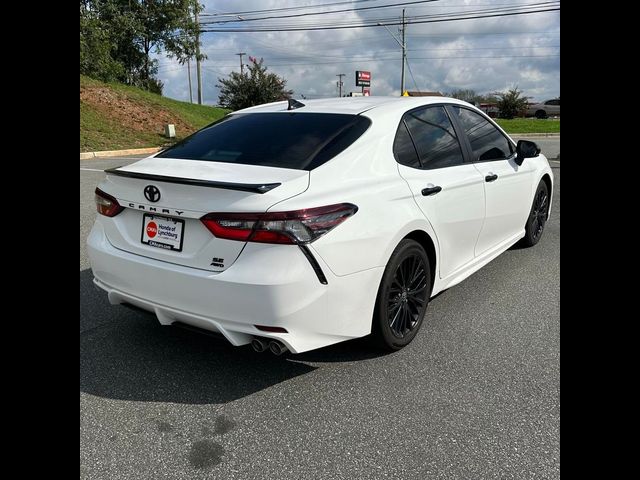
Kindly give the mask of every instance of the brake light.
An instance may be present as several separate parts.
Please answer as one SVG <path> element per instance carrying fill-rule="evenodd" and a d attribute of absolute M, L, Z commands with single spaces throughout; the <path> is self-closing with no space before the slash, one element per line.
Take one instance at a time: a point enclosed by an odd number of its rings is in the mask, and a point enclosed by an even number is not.
<path fill-rule="evenodd" d="M 95 201 L 98 213 L 108 217 L 113 217 L 120 213 L 124 208 L 119 204 L 115 198 L 108 194 L 102 191 L 98 188 L 96 188 L 95 193 Z"/>
<path fill-rule="evenodd" d="M 358 207 L 348 203 L 285 212 L 249 213 L 210 213 L 201 218 L 202 223 L 217 237 L 232 240 L 282 244 L 304 244 L 312 242 L 338 225 L 357 212 Z"/>

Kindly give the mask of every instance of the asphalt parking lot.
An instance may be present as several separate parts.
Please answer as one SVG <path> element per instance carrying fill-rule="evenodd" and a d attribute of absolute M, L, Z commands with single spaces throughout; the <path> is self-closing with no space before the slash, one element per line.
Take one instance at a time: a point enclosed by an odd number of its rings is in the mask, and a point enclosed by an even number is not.
<path fill-rule="evenodd" d="M 559 430 L 560 419 L 559 310 L 560 162 L 550 162 L 555 176 L 552 215 L 540 244 L 530 249 L 510 249 L 468 279 L 431 300 L 421 332 L 405 350 L 391 354 L 373 353 L 361 339 L 295 356 L 281 357 L 256 353 L 249 347 L 236 348 L 210 337 L 159 325 L 153 316 L 109 305 L 105 294 L 94 289 L 84 243 L 95 217 L 93 190 L 107 168 L 133 162 L 133 158 L 80 161 L 80 395 L 81 479 L 260 479 L 264 478 L 289 479 L 555 479 L 560 477 Z"/>

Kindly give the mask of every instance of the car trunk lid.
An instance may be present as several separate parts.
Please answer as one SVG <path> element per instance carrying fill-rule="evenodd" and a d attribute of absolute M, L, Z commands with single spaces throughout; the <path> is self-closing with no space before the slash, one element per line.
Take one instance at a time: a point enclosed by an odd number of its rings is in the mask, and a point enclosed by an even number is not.
<path fill-rule="evenodd" d="M 264 212 L 277 203 L 303 192 L 309 187 L 309 171 L 264 166 L 151 157 L 127 166 L 106 171 L 107 177 L 98 187 L 115 198 L 126 209 L 105 224 L 106 237 L 116 248 L 151 258 L 184 266 L 219 272 L 231 266 L 243 249 L 245 242 L 216 238 L 200 221 L 201 217 L 210 212 Z"/>

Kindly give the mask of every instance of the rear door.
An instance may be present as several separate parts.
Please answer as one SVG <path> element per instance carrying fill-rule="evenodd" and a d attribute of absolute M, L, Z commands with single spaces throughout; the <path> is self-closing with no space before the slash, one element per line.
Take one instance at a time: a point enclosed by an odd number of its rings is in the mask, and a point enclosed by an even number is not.
<path fill-rule="evenodd" d="M 560 113 L 560 100 L 554 99 L 555 100 L 550 100 L 546 102 L 545 103 L 545 109 L 548 115 L 552 116 L 555 115 L 559 115 Z"/>
<path fill-rule="evenodd" d="M 461 145 L 448 114 L 443 105 L 434 105 L 411 110 L 405 114 L 398 128 L 394 144 L 394 151 L 400 174 L 407 182 L 418 205 L 433 227 L 437 236 L 440 252 L 439 276 L 445 278 L 474 259 L 474 247 L 483 223 L 485 212 L 483 178 L 473 164 L 466 163 Z"/>
<path fill-rule="evenodd" d="M 515 163 L 515 147 L 510 139 L 506 136 L 484 116 L 468 108 L 450 104 L 447 108 L 464 133 L 463 139 L 472 157 L 473 163 L 482 177 L 485 191 L 486 215 L 475 249 L 475 255 L 478 256 L 508 239 L 522 232 L 531 206 L 531 187 L 534 171 L 532 162 L 525 162 L 520 166 Z"/>

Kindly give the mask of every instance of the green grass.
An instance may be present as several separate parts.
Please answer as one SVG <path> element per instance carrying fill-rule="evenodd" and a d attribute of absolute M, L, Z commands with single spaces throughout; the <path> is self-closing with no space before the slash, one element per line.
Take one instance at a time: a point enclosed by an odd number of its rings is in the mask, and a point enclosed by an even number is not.
<path fill-rule="evenodd" d="M 160 129 L 145 126 L 143 131 L 131 127 L 145 125 L 145 121 L 136 116 L 135 112 L 141 112 L 146 119 L 155 117 L 154 112 L 158 113 L 157 118 L 167 119 L 165 123 L 176 123 L 176 141 L 185 137 L 206 125 L 224 116 L 228 111 L 224 109 L 174 100 L 133 87 L 116 83 L 104 83 L 80 75 L 80 89 L 102 88 L 110 91 L 109 97 L 115 100 L 113 105 L 80 100 L 80 152 L 163 146 L 173 142 L 162 136 Z"/>
<path fill-rule="evenodd" d="M 547 119 L 525 118 L 515 118 L 510 120 L 504 119 L 495 119 L 496 123 L 502 127 L 507 133 L 512 134 L 541 133 L 560 133 L 560 119 Z"/>

